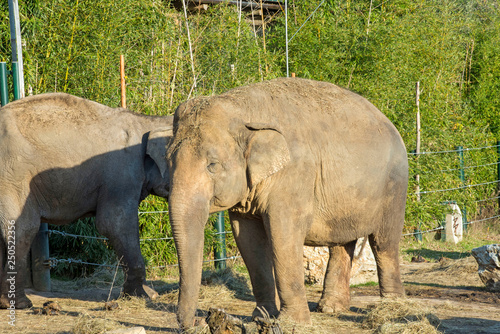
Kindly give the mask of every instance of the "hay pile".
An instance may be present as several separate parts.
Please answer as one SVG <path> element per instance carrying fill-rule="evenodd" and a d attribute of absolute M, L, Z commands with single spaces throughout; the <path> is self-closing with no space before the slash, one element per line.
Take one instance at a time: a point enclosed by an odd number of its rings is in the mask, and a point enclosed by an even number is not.
<path fill-rule="evenodd" d="M 419 303 L 405 298 L 384 300 L 370 309 L 363 323 L 363 328 L 374 329 L 375 333 L 388 334 L 396 333 L 405 334 L 419 333 L 420 334 L 431 334 L 440 333 L 438 329 L 440 322 L 439 318 L 430 312 L 430 310 Z"/>
<path fill-rule="evenodd" d="M 78 318 L 74 327 L 71 332 L 73 334 L 103 334 L 111 330 L 119 329 L 124 327 L 114 321 L 110 320 L 93 317 L 87 315 L 83 315 Z"/>

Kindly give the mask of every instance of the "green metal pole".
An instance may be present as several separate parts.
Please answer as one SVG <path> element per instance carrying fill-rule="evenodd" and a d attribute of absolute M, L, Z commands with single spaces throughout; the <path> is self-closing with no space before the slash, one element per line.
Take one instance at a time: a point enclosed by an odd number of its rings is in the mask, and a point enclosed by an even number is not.
<path fill-rule="evenodd" d="M 19 79 L 19 71 L 18 62 L 12 62 L 12 70 L 13 82 L 14 96 L 14 100 L 16 100 L 20 99 Z"/>
<path fill-rule="evenodd" d="M 9 18 L 11 39 L 12 59 L 13 62 L 18 62 L 18 74 L 17 78 L 20 98 L 25 98 L 24 87 L 24 76 L 22 51 L 21 32 L 20 24 L 19 7 L 18 0 L 8 0 L 9 10 Z"/>
<path fill-rule="evenodd" d="M 463 146 L 457 146 L 456 148 L 458 152 L 459 156 L 459 165 L 460 163 L 459 173 L 460 181 L 461 179 L 463 185 L 465 185 L 465 181 L 464 164 L 464 153 Z M 463 233 L 467 233 L 467 211 L 465 203 L 462 209 L 462 215 L 463 221 L 462 219 L 463 227 Z"/>
<path fill-rule="evenodd" d="M 217 240 L 217 244 L 214 251 L 215 253 L 215 267 L 217 270 L 226 269 L 226 238 L 225 233 L 224 216 L 224 212 L 220 211 L 222 212 L 218 212 L 217 219 L 215 225 L 217 231 L 217 235 L 216 240 Z"/>
<path fill-rule="evenodd" d="M 463 146 L 457 146 L 456 148 L 458 152 L 459 156 L 459 165 L 460 163 L 459 174 L 460 179 L 462 182 L 462 184 L 465 184 L 465 180 L 464 165 L 464 157 Z"/>
<path fill-rule="evenodd" d="M 1 106 L 5 105 L 9 102 L 8 98 L 8 94 L 7 73 L 7 69 L 6 62 L 0 62 L 0 98 Z"/>

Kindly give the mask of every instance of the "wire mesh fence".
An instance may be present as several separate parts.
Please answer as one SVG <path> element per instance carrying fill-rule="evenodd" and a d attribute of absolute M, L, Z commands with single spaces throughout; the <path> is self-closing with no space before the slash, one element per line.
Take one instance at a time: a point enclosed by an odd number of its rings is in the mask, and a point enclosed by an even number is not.
<path fill-rule="evenodd" d="M 416 236 L 426 233 L 442 232 L 444 216 L 449 212 L 449 206 L 443 205 L 451 202 L 459 204 L 463 215 L 463 225 L 465 232 L 470 225 L 500 219 L 497 208 L 499 199 L 498 192 L 500 161 L 499 153 L 500 143 L 496 145 L 471 148 L 459 148 L 451 150 L 433 151 L 427 151 L 417 154 L 409 152 L 408 156 L 410 163 L 410 181 L 407 202 L 407 212 L 403 237 Z M 72 258 L 50 257 L 49 262 L 52 267 L 62 263 L 110 267 L 117 264 L 97 263 Z M 108 240 L 104 237 L 70 233 L 53 229 L 48 231 L 49 236 L 56 235 L 66 238 L 99 240 L 104 242 Z M 168 209 L 152 209 L 154 202 L 149 210 L 137 212 L 139 216 L 148 216 L 155 221 L 159 220 L 163 221 L 168 220 Z M 140 240 L 142 248 L 147 248 L 147 243 L 173 243 L 173 236 L 143 236 Z M 208 249 L 205 253 L 204 263 L 212 264 L 222 261 L 240 259 L 236 249 L 232 255 L 215 258 Z M 220 234 L 231 236 L 232 231 L 216 231 L 212 230 L 208 236 L 212 248 L 221 246 L 213 242 L 213 238 Z M 147 267 L 149 269 L 160 269 L 178 266 L 173 260 L 166 264 L 156 263 Z M 418 192 L 412 192 L 415 188 L 415 174 L 420 174 Z M 433 157 L 426 162 L 422 159 L 416 161 L 416 157 Z M 166 251 L 175 252 L 174 248 L 170 247 Z M 439 157 L 438 161 L 434 157 Z"/>

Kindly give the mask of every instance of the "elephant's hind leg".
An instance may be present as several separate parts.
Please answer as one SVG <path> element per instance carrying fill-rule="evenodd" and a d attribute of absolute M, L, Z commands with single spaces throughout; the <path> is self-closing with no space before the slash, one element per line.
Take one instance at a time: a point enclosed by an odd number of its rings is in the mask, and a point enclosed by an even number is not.
<path fill-rule="evenodd" d="M 388 238 L 380 238 L 370 234 L 369 238 L 372 249 L 377 265 L 377 271 L 380 289 L 380 295 L 383 297 L 400 297 L 404 296 L 404 288 L 401 281 L 399 259 L 399 242 L 392 240 L 389 241 Z"/>
<path fill-rule="evenodd" d="M 321 298 L 319 302 L 316 310 L 325 313 L 332 313 L 341 311 L 347 309 L 350 303 L 350 293 L 349 288 L 352 260 L 356 244 L 356 240 L 345 245 L 329 247 L 329 251 L 330 255 L 324 280 L 324 286 Z"/>
<path fill-rule="evenodd" d="M 123 290 L 124 295 L 129 295 L 154 299 L 158 296 L 158 293 L 146 285 L 146 273 L 144 260 L 141 253 L 138 224 L 137 207 L 123 207 L 119 204 L 109 201 L 104 201 L 102 205 L 103 209 L 98 209 L 96 216 L 96 225 L 99 232 L 109 238 L 110 242 L 115 250 L 118 259 L 122 262 L 125 275 L 125 280 Z"/>

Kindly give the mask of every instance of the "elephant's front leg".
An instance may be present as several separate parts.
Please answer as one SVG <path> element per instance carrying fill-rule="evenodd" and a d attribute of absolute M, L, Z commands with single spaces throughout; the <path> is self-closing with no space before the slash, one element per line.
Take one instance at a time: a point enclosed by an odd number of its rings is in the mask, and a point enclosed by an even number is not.
<path fill-rule="evenodd" d="M 276 283 L 278 292 L 280 299 L 280 318 L 290 318 L 296 322 L 309 324 L 311 322 L 304 281 L 303 252 L 303 247 L 305 235 L 304 227 L 296 222 L 306 222 L 312 220 L 312 215 L 296 215 L 292 213 L 296 210 L 291 209 L 279 214 L 271 214 L 264 220 L 269 232 L 272 247 L 273 261 L 275 269 Z M 292 214 L 290 218 L 290 211 Z"/>
<path fill-rule="evenodd" d="M 32 200 L 28 197 L 22 210 L 18 209 L 16 205 L 5 206 L 0 203 L 0 215 L 3 215 L 0 221 L 0 226 L 3 230 L 2 233 L 5 238 L 0 244 L 0 256 L 6 256 L 0 262 L 2 266 L 0 269 L 0 308 L 5 308 L 14 307 L 17 309 L 22 309 L 31 307 L 32 303 L 25 293 L 25 285 L 27 280 L 28 268 L 28 256 L 31 244 L 38 231 L 40 224 L 40 216 Z"/>
<path fill-rule="evenodd" d="M 138 223 L 137 208 L 124 208 L 120 206 L 114 206 L 107 203 L 106 210 L 98 211 L 96 217 L 96 225 L 99 232 L 108 238 L 115 250 L 117 256 L 123 265 L 123 269 L 125 274 L 125 280 L 122 292 L 126 295 L 145 297 L 153 299 L 159 295 L 155 291 L 146 285 L 146 274 L 144 260 L 141 253 L 140 246 Z"/>
<path fill-rule="evenodd" d="M 277 317 L 279 313 L 277 305 L 278 301 L 276 291 L 273 267 L 273 261 L 271 249 L 263 224 L 262 219 L 254 218 L 230 211 L 231 225 L 232 223 L 233 234 L 240 252 L 248 269 L 257 306 L 252 315 L 252 317 L 262 316 L 261 311 L 257 308 L 264 308 L 271 317 Z"/>
<path fill-rule="evenodd" d="M 324 286 L 322 295 L 317 307 L 317 311 L 325 313 L 331 313 L 341 311 L 349 307 L 350 301 L 350 293 L 349 289 L 352 264 L 352 260 L 355 250 L 356 240 L 345 245 L 329 247 L 329 259 L 324 280 Z"/>

